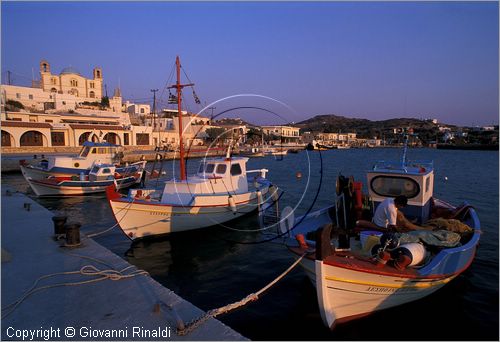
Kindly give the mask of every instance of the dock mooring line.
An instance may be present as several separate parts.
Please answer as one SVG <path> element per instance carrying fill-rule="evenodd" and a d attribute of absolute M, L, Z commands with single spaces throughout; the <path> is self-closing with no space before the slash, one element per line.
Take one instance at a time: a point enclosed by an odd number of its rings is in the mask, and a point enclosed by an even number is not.
<path fill-rule="evenodd" d="M 304 257 L 309 254 L 315 251 L 307 251 L 300 256 L 291 266 L 272 281 L 258 291 L 250 294 L 244 298 L 236 302 L 231 303 L 219 308 L 214 309 L 210 310 L 205 314 L 200 317 L 193 320 L 185 325 L 184 329 L 177 329 L 176 333 L 180 336 L 187 335 L 209 319 L 217 316 L 231 311 L 235 309 L 243 306 L 258 299 L 260 295 L 266 291 L 274 285 L 290 272 L 293 268 L 297 266 Z"/>

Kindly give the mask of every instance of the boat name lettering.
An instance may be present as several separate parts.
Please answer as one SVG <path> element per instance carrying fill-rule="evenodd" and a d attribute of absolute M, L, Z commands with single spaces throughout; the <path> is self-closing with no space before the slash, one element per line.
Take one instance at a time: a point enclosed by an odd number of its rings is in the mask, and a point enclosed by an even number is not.
<path fill-rule="evenodd" d="M 396 288 L 376 287 L 370 286 L 364 291 L 370 292 L 385 293 L 404 292 L 409 292 L 414 291 L 417 289 L 409 287 L 397 288 Z"/>
<path fill-rule="evenodd" d="M 150 215 L 157 216 L 170 216 L 170 214 L 166 212 L 158 211 L 150 211 Z"/>

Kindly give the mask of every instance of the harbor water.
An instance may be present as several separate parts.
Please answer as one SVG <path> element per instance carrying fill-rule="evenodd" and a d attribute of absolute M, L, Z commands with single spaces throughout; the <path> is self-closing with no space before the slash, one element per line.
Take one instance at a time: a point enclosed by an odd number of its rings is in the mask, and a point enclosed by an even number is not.
<path fill-rule="evenodd" d="M 376 313 L 368 317 L 340 325 L 332 332 L 322 325 L 314 288 L 301 268 L 296 268 L 257 301 L 235 311 L 217 318 L 246 337 L 255 340 L 499 340 L 499 234 L 499 160 L 497 151 L 477 151 L 443 150 L 421 148 L 408 150 L 409 159 L 433 160 L 435 169 L 435 197 L 457 205 L 467 201 L 476 208 L 481 221 L 482 235 L 475 259 L 470 268 L 440 290 L 419 301 Z M 275 231 L 260 231 L 255 214 L 224 225 L 167 236 L 147 239 L 133 243 L 117 228 L 94 239 L 101 244 L 136 266 L 149 272 L 153 278 L 203 310 L 213 309 L 241 299 L 265 286 L 287 268 L 295 260 L 279 240 L 268 241 Z M 366 172 L 376 161 L 399 159 L 401 150 L 392 148 L 357 149 L 302 152 L 286 155 L 281 161 L 272 156 L 250 159 L 247 165 L 248 169 L 269 168 L 268 178 L 285 192 L 280 201 L 281 210 L 288 205 L 295 209 L 295 216 L 330 205 L 334 202 L 335 182 L 339 173 L 366 182 Z M 84 233 L 103 231 L 116 223 L 104 195 L 57 199 L 35 199 L 54 213 L 67 215 L 71 220 L 80 222 Z M 20 174 L 2 174 L 2 183 L 10 185 L 31 197 L 36 198 Z M 163 179 L 171 178 L 177 167 L 177 161 L 165 161 Z M 197 170 L 199 159 L 189 159 L 187 163 L 188 173 Z M 161 186 L 161 180 L 151 180 L 149 184 Z M 16 229 L 5 224 L 1 229 Z"/>

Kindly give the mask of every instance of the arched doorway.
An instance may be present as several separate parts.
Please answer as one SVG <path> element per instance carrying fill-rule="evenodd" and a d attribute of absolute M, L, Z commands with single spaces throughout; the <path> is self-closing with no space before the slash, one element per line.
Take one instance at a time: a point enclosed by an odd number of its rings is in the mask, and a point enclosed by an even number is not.
<path fill-rule="evenodd" d="M 94 91 L 90 91 L 89 96 L 91 98 L 95 98 L 95 94 Z"/>
<path fill-rule="evenodd" d="M 27 131 L 21 136 L 20 141 L 20 146 L 44 146 L 44 138 L 43 134 L 37 131 Z"/>
<path fill-rule="evenodd" d="M 6 147 L 10 147 L 13 146 L 13 139 L 11 134 L 3 130 L 1 130 L 1 145 Z"/>
<path fill-rule="evenodd" d="M 92 139 L 91 137 L 92 142 L 98 142 L 98 139 L 96 135 L 92 132 L 86 132 L 82 134 L 81 134 L 78 141 L 79 145 L 82 146 L 84 142 L 88 140 L 89 136 L 93 135 L 92 136 Z"/>
<path fill-rule="evenodd" d="M 109 143 L 119 145 L 120 143 L 120 138 L 116 133 L 110 132 L 103 136 L 103 141 L 105 141 Z"/>

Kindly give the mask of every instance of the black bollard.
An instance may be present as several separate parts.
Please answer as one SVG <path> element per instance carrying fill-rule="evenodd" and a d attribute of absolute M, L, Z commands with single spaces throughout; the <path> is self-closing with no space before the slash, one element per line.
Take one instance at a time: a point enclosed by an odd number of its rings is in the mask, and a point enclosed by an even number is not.
<path fill-rule="evenodd" d="M 81 224 L 79 223 L 68 223 L 64 225 L 66 236 L 66 242 L 65 246 L 71 247 L 80 245 L 80 230 Z"/>
<path fill-rule="evenodd" d="M 60 238 L 61 237 L 66 234 L 65 225 L 67 220 L 67 216 L 53 216 L 52 218 L 54 225 L 54 234 L 56 239 Z"/>

